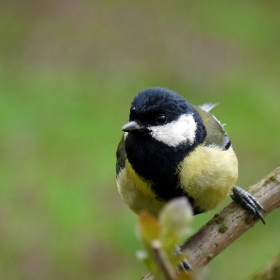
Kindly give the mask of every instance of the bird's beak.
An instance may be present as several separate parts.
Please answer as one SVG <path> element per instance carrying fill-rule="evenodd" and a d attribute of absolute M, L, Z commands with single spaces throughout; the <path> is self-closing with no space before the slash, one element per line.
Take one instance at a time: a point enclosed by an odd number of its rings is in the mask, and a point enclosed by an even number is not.
<path fill-rule="evenodd" d="M 122 127 L 121 130 L 127 132 L 140 132 L 146 130 L 146 127 L 143 125 L 141 125 L 135 121 L 131 121 L 129 122 Z"/>

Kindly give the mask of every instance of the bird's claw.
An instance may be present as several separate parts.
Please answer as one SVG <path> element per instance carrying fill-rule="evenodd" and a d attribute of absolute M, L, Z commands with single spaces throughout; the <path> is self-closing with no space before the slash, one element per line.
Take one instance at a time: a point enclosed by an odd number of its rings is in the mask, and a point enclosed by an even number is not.
<path fill-rule="evenodd" d="M 234 201 L 240 204 L 241 204 L 242 207 L 254 214 L 254 216 L 259 218 L 262 220 L 263 224 L 265 224 L 264 217 L 260 210 L 265 211 L 263 207 L 258 201 L 255 197 L 248 192 L 237 186 L 234 186 L 232 190 L 231 197 Z"/>
<path fill-rule="evenodd" d="M 181 261 L 181 262 L 178 269 L 181 270 L 182 270 L 187 273 L 190 270 L 192 270 L 192 266 L 191 265 L 187 260 L 188 259 L 183 259 L 183 261 Z M 175 246 L 175 254 L 177 255 L 181 255 L 183 254 L 180 248 L 181 247 Z"/>

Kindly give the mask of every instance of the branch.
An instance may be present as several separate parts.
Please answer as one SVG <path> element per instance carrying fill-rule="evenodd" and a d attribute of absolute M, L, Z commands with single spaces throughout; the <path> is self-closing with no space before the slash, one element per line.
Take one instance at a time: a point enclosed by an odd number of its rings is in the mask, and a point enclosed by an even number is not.
<path fill-rule="evenodd" d="M 280 256 L 279 254 L 276 258 L 269 263 L 260 271 L 251 279 L 253 280 L 267 280 L 280 279 Z"/>
<path fill-rule="evenodd" d="M 204 266 L 220 253 L 240 236 L 250 228 L 257 222 L 252 215 L 248 215 L 248 212 L 240 207 L 239 205 L 233 202 L 223 209 L 220 213 L 216 215 L 196 233 L 192 236 L 181 246 L 181 250 L 185 252 L 189 255 L 188 261 L 191 265 L 193 269 Z M 263 206 L 266 211 L 264 215 L 268 214 L 276 208 L 280 206 L 280 167 L 279 167 L 258 183 L 249 188 L 249 192 L 254 195 Z M 148 275 L 141 280 L 150 280 L 155 279 L 150 275 Z"/>
<path fill-rule="evenodd" d="M 167 280 L 176 280 L 177 278 L 177 276 L 174 267 L 172 267 L 171 263 L 170 263 L 166 254 L 162 249 L 160 241 L 156 240 L 155 239 L 152 243 L 152 249 L 155 256 L 155 259 L 158 263 L 164 275 Z"/>

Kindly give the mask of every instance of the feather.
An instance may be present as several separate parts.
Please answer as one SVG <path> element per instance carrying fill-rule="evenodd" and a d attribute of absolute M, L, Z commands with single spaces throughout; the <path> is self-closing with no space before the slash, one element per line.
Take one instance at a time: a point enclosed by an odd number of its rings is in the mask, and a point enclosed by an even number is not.
<path fill-rule="evenodd" d="M 216 103 L 206 103 L 198 106 L 200 107 L 200 108 L 207 112 L 210 112 L 215 106 L 219 104 L 218 102 Z"/>

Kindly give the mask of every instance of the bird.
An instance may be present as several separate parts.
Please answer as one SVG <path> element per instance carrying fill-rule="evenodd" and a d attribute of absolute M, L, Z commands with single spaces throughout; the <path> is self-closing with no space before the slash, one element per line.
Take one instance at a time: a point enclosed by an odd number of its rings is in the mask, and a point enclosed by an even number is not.
<path fill-rule="evenodd" d="M 145 211 L 157 217 L 164 205 L 174 198 L 183 197 L 187 198 L 192 207 L 194 215 L 206 212 L 214 209 L 229 196 L 256 217 L 261 219 L 265 223 L 262 211 L 264 210 L 261 204 L 250 193 L 235 185 L 238 177 L 238 161 L 229 137 L 220 121 L 210 112 L 217 104 L 212 103 L 195 106 L 189 103 L 184 97 L 169 89 L 160 87 L 153 87 L 139 91 L 131 103 L 129 121 L 120 129 L 124 132 L 117 149 L 116 178 L 118 190 L 123 200 L 134 213 L 139 214 Z"/>

